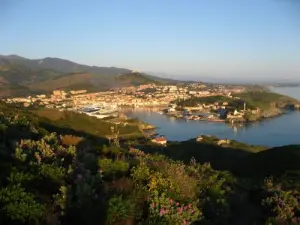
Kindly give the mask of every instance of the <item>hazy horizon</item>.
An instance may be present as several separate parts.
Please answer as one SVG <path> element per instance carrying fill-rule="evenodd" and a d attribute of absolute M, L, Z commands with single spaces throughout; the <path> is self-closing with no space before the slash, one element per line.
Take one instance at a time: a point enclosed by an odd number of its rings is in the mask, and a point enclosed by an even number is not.
<path fill-rule="evenodd" d="M 5 0 L 0 5 L 0 17 L 3 23 L 0 39 L 1 46 L 0 53 L 4 55 L 15 54 L 28 58 L 57 57 L 83 64 L 108 67 L 112 66 L 141 71 L 149 71 L 155 74 L 165 74 L 165 77 L 187 80 L 208 79 L 246 81 L 265 81 L 270 78 L 275 80 L 288 82 L 299 81 L 300 67 L 300 18 L 299 14 L 300 6 L 296 1 L 256 0 L 245 2 L 236 0 L 222 1 L 214 0 L 207 2 L 201 1 L 181 1 L 163 2 L 156 0 L 150 2 L 130 1 L 113 1 L 107 2 L 92 0 L 87 3 L 79 0 L 47 0 L 43 1 L 33 0 L 24 1 L 14 0 L 9 1 Z"/>

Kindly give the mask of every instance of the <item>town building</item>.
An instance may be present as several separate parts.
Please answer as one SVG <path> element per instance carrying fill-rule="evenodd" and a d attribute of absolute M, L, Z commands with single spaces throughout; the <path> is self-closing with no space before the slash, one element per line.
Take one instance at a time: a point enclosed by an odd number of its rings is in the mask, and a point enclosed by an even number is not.
<path fill-rule="evenodd" d="M 167 143 L 167 139 L 166 138 L 161 136 L 162 137 L 157 137 L 151 140 L 152 142 L 158 144 L 162 145 L 166 145 Z"/>

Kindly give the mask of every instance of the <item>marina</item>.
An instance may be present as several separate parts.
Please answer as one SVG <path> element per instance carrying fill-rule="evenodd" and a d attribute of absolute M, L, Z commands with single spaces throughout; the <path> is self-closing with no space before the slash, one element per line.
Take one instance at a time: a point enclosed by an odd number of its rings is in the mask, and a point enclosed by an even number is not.
<path fill-rule="evenodd" d="M 118 113 L 119 110 L 118 109 L 116 106 L 112 106 L 96 105 L 87 105 L 77 110 L 77 112 L 86 114 L 87 115 L 95 117 L 100 119 L 111 116 L 113 114 Z"/>

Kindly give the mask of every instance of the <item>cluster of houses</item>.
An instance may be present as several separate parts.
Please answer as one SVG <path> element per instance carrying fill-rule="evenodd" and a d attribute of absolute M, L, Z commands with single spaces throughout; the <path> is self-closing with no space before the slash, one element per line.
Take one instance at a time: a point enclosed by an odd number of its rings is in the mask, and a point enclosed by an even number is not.
<path fill-rule="evenodd" d="M 189 84 L 167 85 L 150 84 L 128 87 L 118 88 L 107 91 L 90 93 L 86 90 L 72 90 L 68 92 L 61 90 L 55 90 L 49 95 L 44 94 L 19 98 L 9 98 L 4 101 L 11 103 L 21 103 L 26 107 L 33 105 L 38 105 L 42 107 L 52 108 L 75 109 L 79 108 L 85 105 L 102 104 L 114 105 L 118 107 L 150 107 L 165 106 L 178 99 L 185 100 L 193 97 L 202 96 L 227 95 L 233 92 L 238 92 L 242 90 L 242 87 L 227 87 L 220 85 L 213 85 L 207 86 L 202 83 L 193 83 Z M 204 105 L 198 106 L 199 109 L 204 108 L 213 108 L 216 106 Z M 176 111 L 175 105 L 168 109 L 171 113 Z"/>

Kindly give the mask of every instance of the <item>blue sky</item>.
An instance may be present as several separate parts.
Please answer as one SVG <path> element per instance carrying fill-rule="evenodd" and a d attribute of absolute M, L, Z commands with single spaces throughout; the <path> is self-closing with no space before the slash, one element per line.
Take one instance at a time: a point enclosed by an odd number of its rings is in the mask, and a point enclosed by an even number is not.
<path fill-rule="evenodd" d="M 185 79 L 199 79 L 206 77 L 225 79 L 258 79 L 273 78 L 285 80 L 300 78 L 300 4 L 293 0 L 144 0 L 111 0 L 107 1 L 97 0 L 0 0 L 0 19 L 1 23 L 0 44 L 0 54 L 16 54 L 30 58 L 56 57 L 63 58 L 89 65 L 106 66 L 114 66 L 146 71 L 161 72 Z"/>

